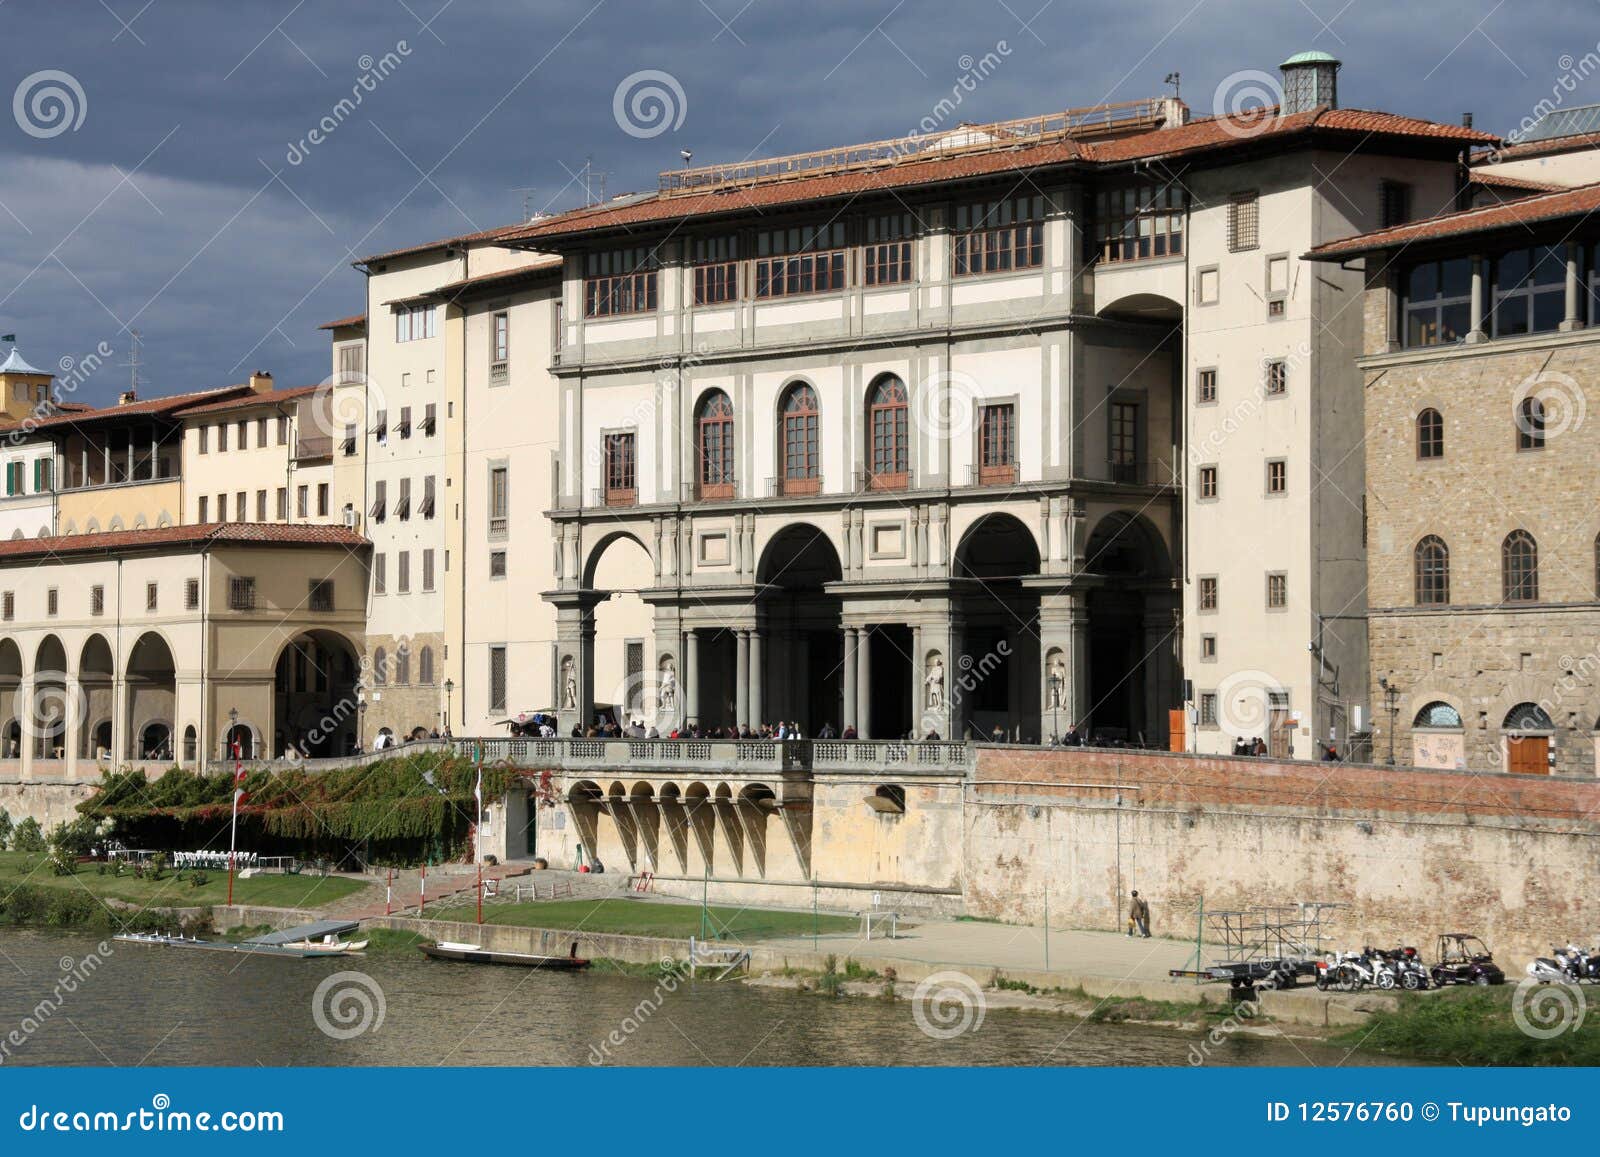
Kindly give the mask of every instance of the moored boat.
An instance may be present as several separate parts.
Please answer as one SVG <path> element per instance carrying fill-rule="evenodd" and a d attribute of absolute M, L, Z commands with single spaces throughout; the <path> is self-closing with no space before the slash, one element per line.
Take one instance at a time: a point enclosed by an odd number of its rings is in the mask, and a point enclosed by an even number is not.
<path fill-rule="evenodd" d="M 485 949 L 481 945 L 443 941 L 432 944 L 419 945 L 419 950 L 431 958 L 466 963 L 506 965 L 557 971 L 569 971 L 585 969 L 590 965 L 590 960 L 578 956 L 578 943 L 574 941 L 568 956 L 553 956 Z"/>

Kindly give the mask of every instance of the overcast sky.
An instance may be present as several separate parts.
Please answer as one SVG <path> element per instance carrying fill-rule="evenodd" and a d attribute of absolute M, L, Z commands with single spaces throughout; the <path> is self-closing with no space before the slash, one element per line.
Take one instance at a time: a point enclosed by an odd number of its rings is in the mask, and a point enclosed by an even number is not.
<path fill-rule="evenodd" d="M 80 400 L 107 401 L 127 382 L 128 329 L 141 330 L 147 394 L 224 386 L 261 367 L 285 386 L 320 381 L 328 369 L 325 321 L 362 308 L 362 276 L 348 265 L 355 256 L 515 221 L 525 206 L 550 212 L 581 205 L 584 162 L 605 173 L 607 193 L 646 187 L 688 147 L 698 163 L 772 155 L 906 133 L 968 76 L 958 119 L 992 120 L 1164 93 L 1167 72 L 1181 70 L 1182 95 L 1200 115 L 1255 87 L 1291 52 L 1318 47 L 1342 58 L 1341 103 L 1454 121 L 1471 109 L 1481 129 L 1509 131 L 1569 76 L 1565 105 L 1600 102 L 1600 75 L 1572 81 L 1600 39 L 1600 6 L 1592 0 L 1166 0 L 1091 5 L 1078 0 L 677 0 L 653 4 L 634 0 L 250 0 L 10 0 L 0 12 L 7 51 L 0 93 L 13 92 L 11 119 L 0 116 L 0 325 L 33 364 L 48 369 L 107 345 L 116 352 L 78 391 Z"/>

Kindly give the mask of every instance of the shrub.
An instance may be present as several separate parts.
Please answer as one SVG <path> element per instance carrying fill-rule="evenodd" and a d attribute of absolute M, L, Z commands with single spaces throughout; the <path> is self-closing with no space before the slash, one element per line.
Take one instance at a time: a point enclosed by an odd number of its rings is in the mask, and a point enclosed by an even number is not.
<path fill-rule="evenodd" d="M 47 849 L 46 842 L 40 825 L 34 817 L 26 817 L 15 829 L 12 839 L 13 850 L 30 855 L 44 853 Z"/>
<path fill-rule="evenodd" d="M 6 850 L 13 835 L 14 825 L 11 817 L 6 809 L 0 807 L 0 851 Z"/>

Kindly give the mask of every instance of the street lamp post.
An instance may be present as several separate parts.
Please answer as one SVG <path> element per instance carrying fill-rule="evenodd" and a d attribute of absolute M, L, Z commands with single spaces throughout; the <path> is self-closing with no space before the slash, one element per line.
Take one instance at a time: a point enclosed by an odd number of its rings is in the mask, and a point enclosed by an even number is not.
<path fill-rule="evenodd" d="M 358 717 L 358 750 L 365 752 L 365 715 L 369 706 L 364 694 L 359 694 L 357 703 Z"/>
<path fill-rule="evenodd" d="M 454 686 L 453 680 L 447 679 L 444 684 L 445 695 L 444 714 L 444 724 L 443 731 L 445 736 L 450 736 L 450 717 Z"/>
<path fill-rule="evenodd" d="M 1381 677 L 1379 683 L 1384 692 L 1385 705 L 1390 717 L 1389 740 L 1389 748 L 1387 762 L 1389 766 L 1395 766 L 1395 733 L 1400 693 L 1398 687 L 1390 682 L 1387 677 Z"/>
<path fill-rule="evenodd" d="M 243 777 L 241 750 L 237 731 L 239 714 L 236 708 L 230 708 L 228 715 L 230 726 L 228 737 L 235 763 L 234 789 L 232 797 L 232 815 L 230 827 L 230 850 L 228 860 L 228 905 L 232 906 L 235 860 L 237 821 L 237 812 Z"/>

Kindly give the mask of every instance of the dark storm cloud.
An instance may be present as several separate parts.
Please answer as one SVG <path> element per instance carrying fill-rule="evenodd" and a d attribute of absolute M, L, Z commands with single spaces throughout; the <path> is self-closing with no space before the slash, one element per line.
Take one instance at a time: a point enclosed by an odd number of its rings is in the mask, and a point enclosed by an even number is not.
<path fill-rule="evenodd" d="M 82 89 L 82 123 L 54 134 L 47 101 L 32 134 L 0 115 L 0 332 L 18 332 L 23 353 L 39 365 L 109 344 L 125 357 L 128 326 L 143 331 L 149 390 L 165 393 L 237 381 L 252 368 L 270 368 L 284 384 L 318 380 L 327 370 L 326 340 L 315 324 L 360 308 L 362 280 L 347 264 L 359 254 L 515 220 L 524 204 L 555 211 L 583 201 L 577 175 L 589 158 L 611 192 L 646 187 L 688 147 L 698 162 L 740 159 L 902 134 L 927 119 L 982 121 L 1160 94 L 1168 71 L 1182 70 L 1183 97 L 1204 114 L 1225 78 L 1315 46 L 1343 58 L 1343 102 L 1454 121 L 1471 109 L 1484 129 L 1509 130 L 1562 83 L 1564 54 L 1579 62 L 1600 40 L 1596 4 L 1479 0 L 1397 4 L 1360 0 L 1165 0 L 1091 6 L 1079 0 L 836 1 L 708 0 L 650 4 L 627 0 L 473 3 L 468 0 L 315 0 L 204 4 L 175 0 L 14 0 L 4 8 L 7 47 L 0 96 L 42 70 L 66 73 Z M 646 71 L 668 74 L 668 129 L 618 127 L 612 100 L 622 79 Z M 85 386 L 81 397 L 107 399 L 125 378 L 110 367 Z M 1600 76 L 1578 80 L 1562 103 L 1600 102 Z"/>

